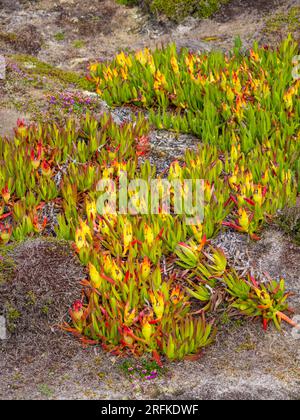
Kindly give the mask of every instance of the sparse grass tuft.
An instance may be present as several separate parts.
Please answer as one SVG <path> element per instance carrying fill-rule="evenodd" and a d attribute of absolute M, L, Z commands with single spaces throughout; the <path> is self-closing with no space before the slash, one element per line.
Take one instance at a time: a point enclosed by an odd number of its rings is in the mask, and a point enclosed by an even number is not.
<path fill-rule="evenodd" d="M 123 4 L 129 6 L 135 5 L 139 5 L 146 10 L 154 14 L 159 15 L 163 15 L 170 19 L 178 22 L 184 19 L 189 16 L 193 16 L 201 18 L 207 18 L 211 16 L 218 10 L 221 5 L 229 2 L 231 0 L 117 0 L 118 3 Z"/>
<path fill-rule="evenodd" d="M 59 32 L 55 34 L 54 37 L 56 41 L 63 41 L 65 38 L 65 34 L 63 32 Z"/>
<path fill-rule="evenodd" d="M 14 307 L 11 303 L 7 303 L 6 308 L 6 313 L 7 327 L 8 331 L 12 333 L 16 330 L 17 322 L 21 317 L 21 314 L 18 309 Z"/>
<path fill-rule="evenodd" d="M 72 44 L 74 48 L 79 49 L 84 48 L 85 46 L 85 41 L 81 40 L 75 40 Z"/>
<path fill-rule="evenodd" d="M 13 250 L 15 246 L 15 245 L 4 245 L 0 246 L 0 285 L 11 279 L 13 275 L 15 270 L 15 265 L 16 267 L 14 260 L 9 256 L 9 252 Z"/>
<path fill-rule="evenodd" d="M 12 33 L 0 32 L 0 42 L 1 40 L 7 42 L 12 43 L 16 42 L 17 38 L 17 35 L 14 33 Z"/>
<path fill-rule="evenodd" d="M 151 11 L 155 13 L 161 13 L 165 15 L 169 18 L 174 20 L 179 21 L 191 15 L 197 17 L 203 18 L 207 18 L 214 14 L 219 8 L 221 4 L 228 2 L 228 0 L 174 0 L 152 0 L 150 7 Z"/>
<path fill-rule="evenodd" d="M 39 391 L 43 397 L 50 398 L 52 397 L 54 393 L 52 389 L 46 384 L 41 384 L 38 388 Z"/>

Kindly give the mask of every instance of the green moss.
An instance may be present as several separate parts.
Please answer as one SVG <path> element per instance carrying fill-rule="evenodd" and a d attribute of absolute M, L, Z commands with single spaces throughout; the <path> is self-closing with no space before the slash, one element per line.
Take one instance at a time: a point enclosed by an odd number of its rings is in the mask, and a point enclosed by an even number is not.
<path fill-rule="evenodd" d="M 1 40 L 7 42 L 12 43 L 16 42 L 17 38 L 17 35 L 13 33 L 0 32 L 0 42 Z"/>
<path fill-rule="evenodd" d="M 218 10 L 221 5 L 229 2 L 231 0 L 117 0 L 117 3 L 127 5 L 127 6 L 140 5 L 143 9 L 155 14 L 160 14 L 164 15 L 170 19 L 176 21 L 180 21 L 185 18 L 189 16 L 193 16 L 203 18 L 207 18 L 214 14 Z"/>
<path fill-rule="evenodd" d="M 8 305 L 7 308 L 7 318 L 9 322 L 12 322 L 18 320 L 21 316 L 20 312 L 15 308 L 11 305 Z"/>
<path fill-rule="evenodd" d="M 43 384 L 39 385 L 38 389 L 42 396 L 46 397 L 47 398 L 52 398 L 54 394 L 53 390 L 46 384 Z"/>
<path fill-rule="evenodd" d="M 41 310 L 44 315 L 48 316 L 49 314 L 49 307 L 46 305 L 42 307 L 42 310 Z"/>
<path fill-rule="evenodd" d="M 85 47 L 85 42 L 82 40 L 75 40 L 72 45 L 73 45 L 74 48 L 80 49 Z"/>
<path fill-rule="evenodd" d="M 63 32 L 59 32 L 54 35 L 54 39 L 57 41 L 63 41 L 65 38 L 65 34 Z"/>
<path fill-rule="evenodd" d="M 192 15 L 205 18 L 210 16 L 216 12 L 222 2 L 218 0 L 153 0 L 150 7 L 152 11 L 158 13 L 162 13 L 171 19 L 180 20 Z"/>
<path fill-rule="evenodd" d="M 139 3 L 138 0 L 116 0 L 117 2 L 117 3 L 128 6 L 133 6 L 138 4 Z"/>
<path fill-rule="evenodd" d="M 48 316 L 50 312 L 51 307 L 53 304 L 53 303 L 52 299 L 47 299 L 44 305 L 42 306 L 41 311 L 43 315 Z"/>
<path fill-rule="evenodd" d="M 28 55 L 13 55 L 12 59 L 18 63 L 21 68 L 23 68 L 26 73 L 39 76 L 45 76 L 52 79 L 57 80 L 62 83 L 69 85 L 72 84 L 77 87 L 86 90 L 92 90 L 91 83 L 87 80 L 85 76 L 82 76 L 74 72 L 68 71 L 63 70 L 55 67 L 47 63 L 43 62 L 32 56 Z"/>
<path fill-rule="evenodd" d="M 277 32 L 285 28 L 290 32 L 294 32 L 299 28 L 300 12 L 300 7 L 298 6 L 290 9 L 288 12 L 284 13 L 281 12 L 277 13 L 273 16 L 266 22 L 265 31 L 271 33 Z"/>

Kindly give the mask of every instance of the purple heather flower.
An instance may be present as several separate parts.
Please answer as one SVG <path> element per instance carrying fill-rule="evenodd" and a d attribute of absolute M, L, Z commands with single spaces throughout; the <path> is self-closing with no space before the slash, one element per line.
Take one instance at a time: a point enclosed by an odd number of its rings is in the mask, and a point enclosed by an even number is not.
<path fill-rule="evenodd" d="M 156 379 L 157 375 L 148 375 L 147 377 L 146 375 L 146 380 L 151 380 Z"/>

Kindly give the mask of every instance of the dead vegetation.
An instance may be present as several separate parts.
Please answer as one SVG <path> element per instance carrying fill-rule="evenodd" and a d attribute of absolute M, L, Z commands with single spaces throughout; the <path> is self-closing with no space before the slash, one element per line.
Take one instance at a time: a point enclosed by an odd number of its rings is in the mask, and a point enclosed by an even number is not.
<path fill-rule="evenodd" d="M 53 355 L 61 356 L 60 343 L 64 341 L 59 326 L 68 316 L 68 309 L 71 303 L 80 293 L 80 281 L 84 276 L 84 271 L 72 255 L 68 244 L 52 240 L 35 239 L 16 245 L 9 250 L 5 257 L 6 265 L 10 261 L 10 273 L 0 285 L 0 312 L 6 317 L 9 336 L 7 341 L 1 342 L 1 351 L 7 353 L 13 353 L 15 360 L 20 362 L 25 358 L 33 358 L 48 352 Z"/>

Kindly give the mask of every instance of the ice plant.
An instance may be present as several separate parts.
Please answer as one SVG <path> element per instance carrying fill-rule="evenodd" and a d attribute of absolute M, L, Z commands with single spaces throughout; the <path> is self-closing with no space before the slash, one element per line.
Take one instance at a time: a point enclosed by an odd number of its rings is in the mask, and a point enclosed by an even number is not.
<path fill-rule="evenodd" d="M 0 138 L 0 240 L 2 244 L 35 236 L 55 233 L 58 238 L 70 241 L 81 262 L 86 268 L 86 276 L 81 282 L 83 289 L 81 300 L 74 303 L 70 310 L 70 325 L 64 327 L 75 334 L 86 344 L 101 344 L 105 350 L 115 354 L 141 356 L 147 353 L 161 366 L 163 355 L 173 360 L 188 358 L 194 361 L 214 339 L 215 329 L 206 319 L 218 319 L 219 307 L 230 314 L 260 319 L 265 329 L 272 321 L 278 329 L 283 321 L 296 325 L 288 317 L 287 293 L 283 282 L 268 281 L 263 283 L 251 277 L 241 277 L 231 267 L 222 251 L 211 246 L 211 241 L 221 229 L 234 229 L 255 239 L 266 222 L 270 222 L 278 210 L 295 203 L 300 187 L 299 82 L 292 81 L 291 69 L 292 57 L 298 54 L 299 46 L 289 36 L 277 50 L 261 48 L 255 44 L 249 53 L 241 54 L 238 42 L 231 54 L 215 53 L 194 53 L 184 49 L 178 50 L 174 45 L 151 51 L 147 49 L 131 54 L 120 52 L 112 62 L 91 63 L 89 78 L 96 91 L 110 106 L 126 105 L 146 108 L 149 112 L 149 121 L 141 114 L 132 116 L 132 121 L 118 125 L 108 113 L 97 119 L 88 115 L 81 121 L 67 120 L 64 126 L 43 123 L 31 125 L 19 122 L 13 139 Z M 170 183 L 170 212 L 159 203 L 157 214 L 118 212 L 122 200 L 109 200 L 118 190 L 125 172 L 129 181 L 139 178 L 150 183 L 155 177 L 156 169 L 147 158 L 150 151 L 149 124 L 176 132 L 193 133 L 199 140 L 198 148 L 186 152 L 180 161 L 174 161 L 164 175 Z M 201 210 L 189 224 L 185 200 L 191 192 L 191 186 L 182 187 L 183 180 L 203 180 Z M 85 106 L 79 97 L 64 92 L 62 97 L 50 98 L 52 107 L 62 103 L 67 113 L 78 105 Z M 135 211 L 140 207 L 149 210 L 144 197 L 139 197 L 137 188 L 124 192 Z M 176 181 L 182 196 L 182 211 L 178 211 Z M 98 180 L 105 180 L 110 187 L 103 191 Z M 105 191 L 111 193 L 100 206 Z M 161 177 L 157 190 L 163 193 Z"/>
<path fill-rule="evenodd" d="M 149 294 L 152 306 L 152 307 L 157 318 L 157 320 L 161 320 L 162 317 L 164 312 L 165 305 L 164 300 L 165 300 L 164 296 L 162 292 L 158 292 L 156 293 L 152 291 L 150 291 Z M 172 296 L 171 294 L 171 298 L 172 300 Z"/>
<path fill-rule="evenodd" d="M 145 256 L 142 262 L 141 267 L 141 276 L 142 280 L 146 280 L 149 276 L 151 271 L 151 263 L 148 257 L 146 256 Z"/>
<path fill-rule="evenodd" d="M 172 56 L 171 59 L 171 65 L 173 69 L 174 73 L 178 75 L 180 73 L 179 70 L 178 62 L 176 57 L 174 56 Z"/>
<path fill-rule="evenodd" d="M 10 198 L 11 195 L 7 184 L 4 188 L 3 187 L 1 191 L 2 197 L 3 199 L 6 204 L 9 202 Z"/>
<path fill-rule="evenodd" d="M 91 282 L 91 284 L 94 288 L 99 289 L 103 280 L 100 274 L 94 265 L 90 262 L 89 265 L 89 274 Z"/>
<path fill-rule="evenodd" d="M 129 249 L 129 247 L 133 240 L 133 237 L 132 226 L 129 220 L 126 220 L 124 225 L 123 228 L 123 237 L 124 251 L 124 255 L 126 254 Z"/>
<path fill-rule="evenodd" d="M 282 312 L 289 310 L 287 302 L 286 302 L 289 295 L 290 294 L 285 292 L 285 283 L 283 279 L 279 282 L 273 281 L 269 281 L 266 285 L 260 284 L 251 276 L 246 280 L 239 278 L 233 270 L 232 273 L 227 275 L 224 280 L 228 288 L 229 293 L 233 296 L 234 300 L 233 299 L 232 307 L 237 309 L 247 316 L 254 317 L 260 317 L 262 320 L 264 329 L 266 329 L 268 322 L 272 321 L 278 330 L 281 330 L 281 321 L 284 321 L 295 327 L 297 325 Z"/>
<path fill-rule="evenodd" d="M 176 250 L 175 251 L 179 259 L 177 263 L 181 266 L 185 268 L 196 268 L 202 256 L 201 251 L 201 247 L 198 247 L 195 243 L 191 242 L 190 244 L 183 243 L 179 243 Z"/>
<path fill-rule="evenodd" d="M 49 163 L 45 160 L 43 160 L 41 165 L 42 173 L 43 175 L 48 177 L 52 175 L 51 167 L 50 167 Z"/>
<path fill-rule="evenodd" d="M 75 243 L 78 249 L 80 250 L 85 247 L 88 247 L 89 245 L 89 244 L 86 238 L 86 232 L 81 228 L 77 228 L 75 234 Z"/>
<path fill-rule="evenodd" d="M 7 244 L 11 238 L 12 234 L 12 228 L 11 226 L 3 225 L 5 226 L 0 226 L 0 234 L 1 244 Z"/>
<path fill-rule="evenodd" d="M 83 305 L 81 301 L 80 300 L 76 300 L 69 311 L 70 317 L 71 317 L 75 327 L 78 332 L 82 332 L 82 318 L 84 314 Z"/>

